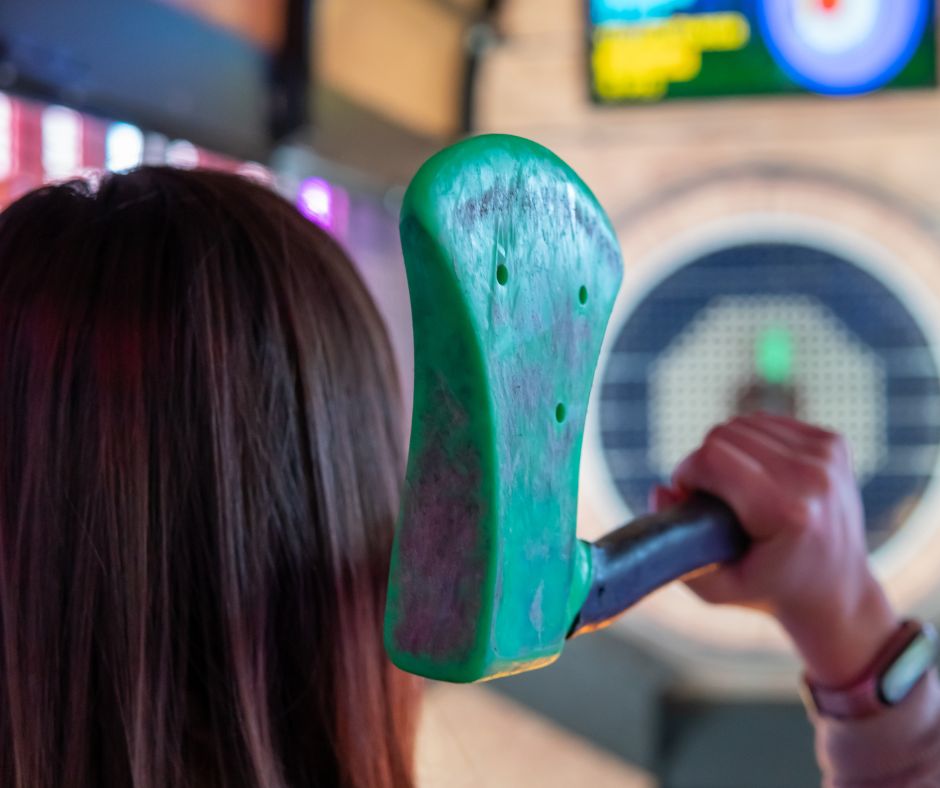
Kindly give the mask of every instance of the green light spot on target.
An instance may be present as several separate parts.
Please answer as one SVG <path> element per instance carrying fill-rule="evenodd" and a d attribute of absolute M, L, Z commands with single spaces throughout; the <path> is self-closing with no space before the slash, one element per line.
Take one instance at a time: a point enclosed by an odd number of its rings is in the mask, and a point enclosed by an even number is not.
<path fill-rule="evenodd" d="M 783 384 L 789 381 L 792 372 L 793 354 L 793 344 L 790 332 L 782 328 L 772 328 L 764 331 L 759 337 L 756 348 L 756 363 L 759 374 L 767 383 L 776 384 Z"/>

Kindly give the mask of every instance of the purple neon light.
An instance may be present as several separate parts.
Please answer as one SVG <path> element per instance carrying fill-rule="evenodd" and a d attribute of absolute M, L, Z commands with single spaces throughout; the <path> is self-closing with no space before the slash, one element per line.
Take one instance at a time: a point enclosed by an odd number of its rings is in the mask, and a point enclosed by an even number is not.
<path fill-rule="evenodd" d="M 301 183 L 297 199 L 297 206 L 303 216 L 328 230 L 333 229 L 335 208 L 335 196 L 333 187 L 325 180 L 318 178 L 308 178 Z"/>

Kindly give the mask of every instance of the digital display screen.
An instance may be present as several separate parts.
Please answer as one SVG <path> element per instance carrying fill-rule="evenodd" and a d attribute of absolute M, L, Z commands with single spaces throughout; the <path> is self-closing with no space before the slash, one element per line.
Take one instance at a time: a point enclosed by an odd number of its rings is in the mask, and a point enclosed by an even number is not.
<path fill-rule="evenodd" d="M 831 95 L 856 95 L 882 89 L 936 86 L 935 13 L 933 0 L 588 0 L 589 67 L 592 97 L 599 103 L 647 102 L 673 98 L 810 92 Z"/>

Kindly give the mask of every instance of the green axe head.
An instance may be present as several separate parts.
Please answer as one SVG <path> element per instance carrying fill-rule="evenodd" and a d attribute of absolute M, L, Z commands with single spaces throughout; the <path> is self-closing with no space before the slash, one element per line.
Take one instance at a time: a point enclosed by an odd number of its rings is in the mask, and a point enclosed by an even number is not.
<path fill-rule="evenodd" d="M 415 357 L 413 425 L 402 505 L 393 552 L 385 625 L 386 648 L 393 661 L 405 670 L 441 680 L 469 682 L 539 667 L 557 657 L 587 591 L 591 570 L 589 549 L 575 538 L 581 437 L 598 354 L 623 271 L 614 229 L 592 193 L 572 170 L 544 147 L 520 138 L 493 134 L 469 139 L 438 153 L 419 170 L 405 195 L 400 228 L 412 307 Z"/>

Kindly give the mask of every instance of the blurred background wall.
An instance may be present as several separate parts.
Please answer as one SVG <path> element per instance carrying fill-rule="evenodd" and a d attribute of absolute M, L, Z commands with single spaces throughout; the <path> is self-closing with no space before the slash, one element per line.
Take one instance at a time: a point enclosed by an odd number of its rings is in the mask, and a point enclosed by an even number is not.
<path fill-rule="evenodd" d="M 940 620 L 940 500 L 936 481 L 940 447 L 940 162 L 935 153 L 940 101 L 937 91 L 933 0 L 40 0 L 5 0 L 0 6 L 0 206 L 45 181 L 150 163 L 223 168 L 268 182 L 345 244 L 379 301 L 399 358 L 406 401 L 410 398 L 412 353 L 409 307 L 397 236 L 397 210 L 408 178 L 429 154 L 468 133 L 501 132 L 534 138 L 566 159 L 596 193 L 615 225 L 624 251 L 625 279 L 602 355 L 584 446 L 579 532 L 591 538 L 645 509 L 645 492 L 719 419 L 756 407 L 797 414 L 846 432 L 863 492 L 872 560 L 898 607 L 908 613 Z M 557 665 L 479 688 L 430 687 L 420 749 L 423 785 L 660 785 L 675 788 L 794 788 L 818 783 L 809 728 L 795 692 L 798 665 L 775 627 L 755 615 L 705 608 L 678 586 L 653 596 L 607 631 L 571 643 Z"/>

